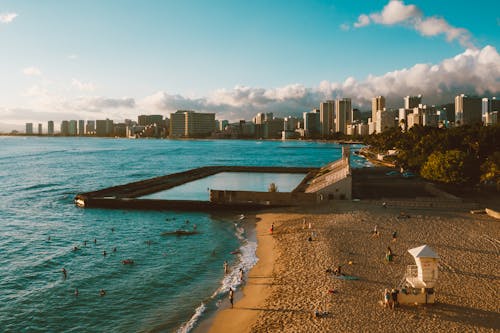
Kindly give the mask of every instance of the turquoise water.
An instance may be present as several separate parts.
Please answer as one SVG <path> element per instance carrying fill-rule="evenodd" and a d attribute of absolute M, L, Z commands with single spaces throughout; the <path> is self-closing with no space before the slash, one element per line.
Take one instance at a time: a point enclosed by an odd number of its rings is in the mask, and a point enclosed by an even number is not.
<path fill-rule="evenodd" d="M 339 146 L 334 144 L 307 142 L 133 140 L 76 138 L 0 137 L 0 268 L 0 331 L 11 332 L 128 332 L 147 331 L 160 332 L 187 331 L 215 308 L 229 286 L 238 286 L 236 272 L 223 276 L 222 265 L 226 259 L 233 269 L 248 268 L 255 263 L 255 243 L 245 237 L 245 223 L 235 226 L 236 216 L 214 216 L 209 214 L 91 209 L 79 209 L 72 204 L 75 194 L 142 179 L 209 165 L 320 166 L 341 156 Z M 189 227 L 184 220 L 196 225 L 201 234 L 188 237 L 161 236 L 162 232 Z M 134 259 L 134 265 L 122 265 L 121 260 Z M 355 157 L 353 164 L 362 166 L 365 162 Z M 241 247 L 241 253 L 235 256 L 229 252 Z M 106 289 L 106 296 L 99 296 L 99 289 Z M 68 271 L 66 280 L 61 271 L 63 267 Z M 75 296 L 75 287 L 80 295 Z"/>
<path fill-rule="evenodd" d="M 296 188 L 307 174 L 268 173 L 236 172 L 223 172 L 214 175 L 178 186 L 168 190 L 155 193 L 150 195 L 144 196 L 142 198 L 154 199 L 181 200 L 194 200 L 209 201 L 209 189 L 220 190 L 231 190 L 267 192 L 269 184 L 274 183 L 277 187 L 278 191 L 283 192 L 289 192 Z"/>

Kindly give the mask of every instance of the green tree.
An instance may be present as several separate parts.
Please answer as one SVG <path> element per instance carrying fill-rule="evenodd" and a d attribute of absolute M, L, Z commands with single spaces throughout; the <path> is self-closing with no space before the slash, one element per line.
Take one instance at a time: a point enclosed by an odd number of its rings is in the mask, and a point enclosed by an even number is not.
<path fill-rule="evenodd" d="M 500 152 L 497 151 L 486 159 L 486 160 L 481 166 L 481 171 L 482 173 L 480 178 L 482 182 L 490 182 L 488 181 L 494 182 L 500 191 Z"/>
<path fill-rule="evenodd" d="M 421 169 L 421 176 L 430 180 L 451 184 L 462 184 L 472 180 L 468 174 L 469 163 L 467 154 L 458 150 L 451 150 L 443 153 L 438 151 L 431 154 Z"/>

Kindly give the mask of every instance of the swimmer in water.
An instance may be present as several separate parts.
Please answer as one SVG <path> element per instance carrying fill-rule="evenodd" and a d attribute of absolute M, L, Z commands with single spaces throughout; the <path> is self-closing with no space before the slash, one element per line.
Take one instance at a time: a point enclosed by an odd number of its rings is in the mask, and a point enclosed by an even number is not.
<path fill-rule="evenodd" d="M 78 288 L 75 288 L 74 295 L 76 296 L 80 295 L 79 294 Z"/>
<path fill-rule="evenodd" d="M 117 248 L 115 246 L 113 249 L 113 252 L 116 252 L 117 250 Z"/>
<path fill-rule="evenodd" d="M 224 261 L 224 267 L 223 265 L 224 269 L 224 273 L 227 274 L 228 274 L 229 270 L 228 264 L 227 261 Z"/>
<path fill-rule="evenodd" d="M 98 243 L 97 242 L 96 237 L 94 240 L 94 244 Z"/>
<path fill-rule="evenodd" d="M 84 241 L 84 246 L 87 246 L 87 240 Z"/>
<path fill-rule="evenodd" d="M 103 254 L 104 257 L 105 255 L 106 257 L 107 253 L 104 249 Z"/>
<path fill-rule="evenodd" d="M 61 271 L 62 271 L 63 274 L 65 279 L 67 278 L 67 272 L 65 268 L 63 267 Z"/>
<path fill-rule="evenodd" d="M 106 295 L 106 291 L 103 289 L 101 289 L 99 293 L 99 294 L 101 297 Z"/>

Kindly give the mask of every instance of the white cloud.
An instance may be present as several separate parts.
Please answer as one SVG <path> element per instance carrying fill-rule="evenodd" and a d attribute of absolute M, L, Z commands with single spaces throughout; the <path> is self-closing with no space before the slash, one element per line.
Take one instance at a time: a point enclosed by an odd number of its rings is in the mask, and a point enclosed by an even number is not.
<path fill-rule="evenodd" d="M 7 24 L 12 22 L 18 15 L 17 13 L 0 13 L 0 23 Z"/>
<path fill-rule="evenodd" d="M 45 122 L 50 119 L 58 121 L 64 119 L 103 119 L 108 118 L 120 121 L 127 117 L 134 118 L 141 113 L 160 113 L 164 115 L 182 109 L 216 113 L 218 119 L 227 119 L 233 121 L 241 119 L 251 119 L 257 112 L 273 112 L 276 116 L 300 115 L 304 112 L 318 107 L 321 101 L 343 97 L 353 98 L 353 105 L 369 110 L 372 97 L 379 95 L 386 96 L 388 107 L 402 107 L 402 97 L 408 95 L 423 94 L 425 104 L 438 104 L 451 102 L 457 94 L 464 93 L 469 95 L 490 96 L 500 96 L 500 53 L 492 46 L 487 46 L 482 49 L 469 49 L 460 54 L 436 64 L 416 64 L 412 67 L 395 70 L 379 76 L 370 75 L 362 80 L 350 77 L 341 82 L 322 81 L 316 87 L 308 87 L 297 83 L 268 89 L 259 87 L 237 86 L 231 89 L 220 89 L 201 97 L 191 97 L 160 91 L 136 101 L 133 97 L 113 98 L 102 96 L 79 96 L 69 97 L 67 91 L 52 83 L 40 82 L 29 89 L 25 95 L 25 100 L 33 107 L 25 106 L 22 117 L 15 113 L 3 113 L 0 106 L 1 121 L 14 124 L 18 120 Z M 25 110 L 37 110 L 31 113 Z"/>
<path fill-rule="evenodd" d="M 350 25 L 345 23 L 343 24 L 341 24 L 340 27 L 341 30 L 346 31 L 350 30 Z"/>
<path fill-rule="evenodd" d="M 323 81 L 316 87 L 309 88 L 299 84 L 292 84 L 281 87 L 268 89 L 237 86 L 232 89 L 220 89 L 205 97 L 190 98 L 179 95 L 171 95 L 166 92 L 158 92 L 143 99 L 138 105 L 146 109 L 154 109 L 165 112 L 174 112 L 179 109 L 192 109 L 197 111 L 216 112 L 218 117 L 232 120 L 243 119 L 250 119 L 258 112 L 271 112 L 283 116 L 291 114 L 299 115 L 303 112 L 319 106 L 320 101 L 341 97 L 351 97 L 355 105 L 368 107 L 373 96 L 382 95 L 386 96 L 389 106 L 398 107 L 402 106 L 402 98 L 407 95 L 424 94 L 424 103 L 435 104 L 452 102 L 454 96 L 461 93 L 482 95 L 494 95 L 500 93 L 500 56 L 494 47 L 487 46 L 480 50 L 469 49 L 454 57 L 437 64 L 417 64 L 410 68 L 392 71 L 380 76 L 369 76 L 363 80 L 359 81 L 351 77 L 342 82 Z"/>
<path fill-rule="evenodd" d="M 358 21 L 353 24 L 354 27 L 357 28 L 363 27 L 368 25 L 370 24 L 370 20 L 369 16 L 365 15 L 366 14 L 362 14 L 358 17 Z"/>
<path fill-rule="evenodd" d="M 95 85 L 90 82 L 83 82 L 74 78 L 73 78 L 71 82 L 71 85 L 79 90 L 84 91 L 91 91 L 95 90 Z"/>
<path fill-rule="evenodd" d="M 22 70 L 23 74 L 29 76 L 41 76 L 42 74 L 41 70 L 35 67 L 27 67 Z"/>
<path fill-rule="evenodd" d="M 381 12 L 377 12 L 369 14 L 362 14 L 358 17 L 358 21 L 352 25 L 356 28 L 364 27 L 372 23 L 392 26 L 393 25 L 403 25 L 411 27 L 424 36 L 434 36 L 443 34 L 449 42 L 456 40 L 464 47 L 469 48 L 474 48 L 470 34 L 466 29 L 454 27 L 448 23 L 445 19 L 436 16 L 426 17 L 418 7 L 414 5 L 405 5 L 402 0 L 390 0 L 388 4 L 383 8 Z"/>

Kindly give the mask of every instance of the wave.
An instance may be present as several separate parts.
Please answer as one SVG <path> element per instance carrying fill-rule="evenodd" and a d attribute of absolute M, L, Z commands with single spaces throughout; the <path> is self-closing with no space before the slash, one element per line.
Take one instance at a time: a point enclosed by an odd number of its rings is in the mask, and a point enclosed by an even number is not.
<path fill-rule="evenodd" d="M 196 309 L 192 317 L 177 330 L 177 333 L 186 333 L 190 332 L 198 322 L 206 309 L 206 303 L 217 300 L 217 307 L 219 307 L 221 299 L 228 293 L 230 288 L 234 290 L 238 289 L 243 282 L 240 278 L 240 269 L 247 273 L 258 261 L 258 257 L 256 256 L 257 242 L 248 240 L 245 236 L 245 229 L 237 223 L 235 223 L 235 234 L 242 244 L 239 248 L 238 260 L 236 264 L 232 266 L 232 268 L 229 273 L 225 275 L 221 283 L 221 285 L 210 297 L 206 302 L 202 302 Z"/>

